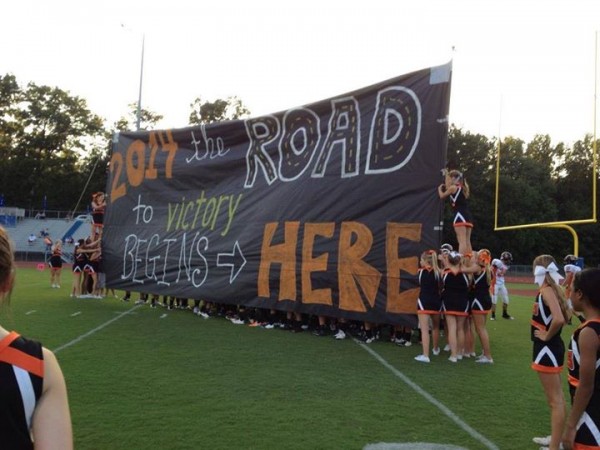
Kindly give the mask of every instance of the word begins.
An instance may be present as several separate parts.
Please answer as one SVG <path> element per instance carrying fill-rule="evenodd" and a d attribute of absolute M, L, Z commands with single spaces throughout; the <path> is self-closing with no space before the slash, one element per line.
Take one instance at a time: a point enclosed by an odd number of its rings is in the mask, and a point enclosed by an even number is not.
<path fill-rule="evenodd" d="M 125 239 L 123 251 L 123 263 L 121 279 L 129 279 L 133 282 L 143 284 L 148 281 L 154 281 L 159 285 L 169 286 L 173 283 L 178 283 L 183 277 L 195 287 L 198 288 L 204 284 L 208 275 L 208 262 L 205 255 L 209 245 L 208 239 L 196 232 L 191 240 L 186 233 L 181 234 L 180 239 L 163 239 L 157 234 L 152 235 L 149 239 L 142 239 L 134 234 L 128 235 Z M 172 249 L 179 247 L 179 255 L 173 255 Z M 176 267 L 173 266 L 173 258 L 178 258 Z"/>

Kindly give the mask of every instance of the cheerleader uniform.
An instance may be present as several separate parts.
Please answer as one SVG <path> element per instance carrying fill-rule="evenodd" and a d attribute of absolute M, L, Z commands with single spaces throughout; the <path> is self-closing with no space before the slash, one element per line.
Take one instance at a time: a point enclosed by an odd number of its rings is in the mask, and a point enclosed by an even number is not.
<path fill-rule="evenodd" d="M 596 356 L 594 387 L 594 391 L 590 400 L 577 425 L 573 449 L 600 449 L 600 351 Z M 568 378 L 572 402 L 579 383 L 579 379 L 580 357 L 578 344 L 580 331 L 587 327 L 592 328 L 596 333 L 600 340 L 600 320 L 591 320 L 585 322 L 576 329 L 570 341 L 567 360 L 569 373 Z"/>
<path fill-rule="evenodd" d="M 453 227 L 463 226 L 468 227 L 473 227 L 473 221 L 471 213 L 468 207 L 467 199 L 463 191 L 463 186 L 460 182 L 457 186 L 458 187 L 457 191 L 449 196 L 450 198 L 452 207 L 455 214 L 453 221 Z"/>
<path fill-rule="evenodd" d="M 474 276 L 473 294 L 473 298 L 471 301 L 471 314 L 487 314 L 491 309 L 492 305 L 492 301 L 490 293 L 490 286 L 488 282 L 486 271 L 484 270 L 479 274 Z"/>
<path fill-rule="evenodd" d="M 533 335 L 536 329 L 547 331 L 550 327 L 552 323 L 553 317 L 549 307 L 543 301 L 541 291 L 537 296 L 533 306 L 533 312 L 531 322 L 531 339 L 533 342 L 533 355 L 531 367 L 534 371 L 549 373 L 560 373 L 564 363 L 564 359 L 565 347 L 560 335 L 562 328 L 548 341 L 543 341 Z"/>
<path fill-rule="evenodd" d="M 467 275 L 461 272 L 453 273 L 450 269 L 446 269 L 442 275 L 443 284 L 442 299 L 443 311 L 446 315 L 465 316 L 465 317 L 469 315 L 469 301 L 468 297 L 469 287 L 470 284 Z"/>
<path fill-rule="evenodd" d="M 417 304 L 417 313 L 422 314 L 435 315 L 440 314 L 442 306 L 440 291 L 440 282 L 438 274 L 431 268 L 420 268 L 418 274 L 420 292 Z"/>
<path fill-rule="evenodd" d="M 24 338 L 15 332 L 11 332 L 0 341 L 0 447 L 4 449 L 34 449 L 30 433 L 33 413 L 42 393 L 44 372 L 44 364 L 41 344 Z"/>
<path fill-rule="evenodd" d="M 54 249 L 51 257 L 49 261 L 49 265 L 52 270 L 57 270 L 62 268 L 62 254 L 61 250 L 57 248 L 58 249 Z"/>
<path fill-rule="evenodd" d="M 94 200 L 92 212 L 92 221 L 94 226 L 100 228 L 104 227 L 103 226 L 103 221 L 105 209 L 105 204 L 97 205 Z"/>
<path fill-rule="evenodd" d="M 82 273 L 84 270 L 85 266 L 87 263 L 87 254 L 83 253 L 78 253 L 76 248 L 73 259 L 72 271 L 75 273 Z"/>

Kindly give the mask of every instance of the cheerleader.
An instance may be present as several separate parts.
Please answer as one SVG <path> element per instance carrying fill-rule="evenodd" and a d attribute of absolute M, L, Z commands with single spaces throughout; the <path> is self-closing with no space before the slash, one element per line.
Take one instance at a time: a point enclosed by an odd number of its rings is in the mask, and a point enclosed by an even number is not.
<path fill-rule="evenodd" d="M 454 214 L 453 225 L 459 245 L 458 252 L 464 255 L 472 252 L 471 241 L 471 236 L 473 225 L 473 221 L 471 213 L 469 209 L 467 200 L 470 195 L 469 187 L 461 172 L 457 170 L 449 170 L 443 170 L 446 181 L 438 186 L 438 194 L 441 199 L 450 198 L 452 207 Z"/>
<path fill-rule="evenodd" d="M 98 192 L 93 194 L 91 206 L 92 206 L 92 240 L 96 240 L 101 236 L 103 228 L 103 222 L 105 207 L 106 207 L 105 196 L 103 192 Z"/>
<path fill-rule="evenodd" d="M 490 250 L 482 249 L 473 254 L 471 258 L 471 264 L 463 269 L 464 272 L 473 274 L 472 293 L 472 297 L 470 305 L 471 316 L 482 347 L 482 354 L 476 360 L 477 363 L 484 364 L 493 364 L 493 359 L 491 355 L 489 337 L 486 325 L 486 318 L 491 309 L 492 303 L 490 292 L 491 277 L 491 270 L 490 266 L 491 258 Z"/>
<path fill-rule="evenodd" d="M 565 278 L 562 284 L 565 290 L 565 296 L 567 303 L 569 316 L 568 319 L 568 323 L 571 324 L 571 320 L 574 310 L 571 299 L 571 288 L 574 275 L 578 272 L 582 270 L 576 263 L 578 259 L 575 255 L 568 255 L 563 259 L 564 265 Z M 585 321 L 585 317 L 577 315 L 582 323 Z"/>
<path fill-rule="evenodd" d="M 423 353 L 413 358 L 419 362 L 430 363 L 429 355 L 430 341 L 430 318 L 432 323 L 431 336 L 433 343 L 432 353 L 437 356 L 440 352 L 439 346 L 440 322 L 440 315 L 442 306 L 440 292 L 440 272 L 438 264 L 438 256 L 434 250 L 428 250 L 421 254 L 420 263 L 421 267 L 418 273 L 420 292 L 417 304 L 417 310 Z"/>
<path fill-rule="evenodd" d="M 84 252 L 84 239 L 79 239 L 75 246 L 73 254 L 73 261 L 72 268 L 73 278 L 72 289 L 70 295 L 72 297 L 79 297 L 81 294 L 81 288 L 82 282 L 81 275 L 87 262 L 87 253 Z"/>
<path fill-rule="evenodd" d="M 570 342 L 568 354 L 569 383 L 572 397 L 572 408 L 567 420 L 562 442 L 565 449 L 588 449 L 600 447 L 600 317 L 600 269 L 586 269 L 575 274 L 573 278 L 571 298 L 575 309 L 583 312 L 587 320 L 574 332 Z"/>
<path fill-rule="evenodd" d="M 62 242 L 58 239 L 52 246 L 51 251 L 52 253 L 49 261 L 50 271 L 50 280 L 52 288 L 60 288 L 60 282 L 62 267 Z"/>
<path fill-rule="evenodd" d="M 533 306 L 533 310 L 531 322 L 531 339 L 533 343 L 533 360 L 531 366 L 538 374 L 541 383 L 551 412 L 551 437 L 549 445 L 549 450 L 558 450 L 565 422 L 565 404 L 560 375 L 564 362 L 565 347 L 560 335 L 563 326 L 566 322 L 567 314 L 563 291 L 558 283 L 563 278 L 558 272 L 558 268 L 553 257 L 549 255 L 541 255 L 536 257 L 533 263 L 535 281 L 540 288 Z"/>
<path fill-rule="evenodd" d="M 469 306 L 468 293 L 470 283 L 467 274 L 463 273 L 461 269 L 462 258 L 460 254 L 454 251 L 449 253 L 445 259 L 447 260 L 447 267 L 444 271 L 442 277 L 442 309 L 446 319 L 447 337 L 451 353 L 448 361 L 455 363 L 463 358 L 461 352 L 464 347 L 465 341 L 465 334 L 464 332 L 466 319 L 469 314 Z"/>

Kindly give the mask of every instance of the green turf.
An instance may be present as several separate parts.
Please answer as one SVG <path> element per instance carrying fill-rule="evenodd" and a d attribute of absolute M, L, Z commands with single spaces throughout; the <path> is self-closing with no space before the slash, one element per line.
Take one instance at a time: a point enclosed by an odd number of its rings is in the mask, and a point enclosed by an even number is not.
<path fill-rule="evenodd" d="M 2 312 L 2 324 L 40 342 L 57 352 L 68 386 L 77 449 L 361 449 L 369 443 L 427 442 L 456 445 L 471 449 L 497 448 L 516 449 L 535 448 L 530 438 L 549 433 L 549 413 L 537 375 L 530 368 L 529 322 L 532 298 L 512 296 L 510 311 L 516 319 L 488 322 L 495 365 L 481 367 L 469 359 L 452 365 L 443 353 L 426 366 L 412 360 L 420 351 L 419 344 L 405 349 L 380 340 L 368 347 L 474 431 L 472 436 L 406 383 L 365 349 L 365 345 L 350 339 L 342 341 L 300 333 L 233 325 L 222 318 L 203 320 L 188 312 L 140 307 L 114 299 L 69 299 L 70 273 L 63 274 L 63 286 L 60 290 L 49 288 L 48 272 L 20 268 L 10 310 Z M 562 334 L 566 341 L 574 328 L 569 326 Z"/>

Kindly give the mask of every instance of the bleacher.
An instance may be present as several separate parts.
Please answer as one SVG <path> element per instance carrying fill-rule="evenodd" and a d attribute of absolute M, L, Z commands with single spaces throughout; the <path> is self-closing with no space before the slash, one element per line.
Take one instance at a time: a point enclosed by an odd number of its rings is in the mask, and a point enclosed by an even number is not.
<path fill-rule="evenodd" d="M 78 216 L 75 220 L 59 219 L 44 219 L 26 218 L 18 221 L 15 227 L 7 227 L 6 229 L 14 244 L 17 259 L 28 261 L 46 261 L 49 256 L 41 231 L 47 232 L 50 238 L 53 242 L 59 239 L 63 241 L 63 259 L 67 262 L 71 262 L 74 248 L 74 244 L 65 244 L 65 239 L 69 236 L 73 238 L 73 242 L 77 242 L 78 239 L 85 239 L 91 234 L 91 216 Z M 33 242 L 29 242 L 29 237 L 32 233 L 37 239 Z"/>

